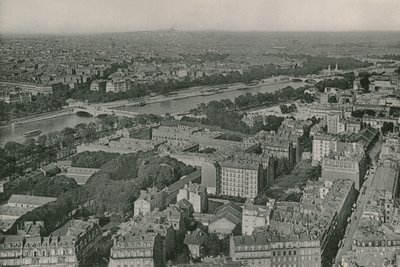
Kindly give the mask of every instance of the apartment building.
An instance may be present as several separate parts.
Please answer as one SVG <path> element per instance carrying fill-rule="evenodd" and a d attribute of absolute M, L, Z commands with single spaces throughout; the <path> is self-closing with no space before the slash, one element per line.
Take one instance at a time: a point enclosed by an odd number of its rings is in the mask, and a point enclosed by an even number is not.
<path fill-rule="evenodd" d="M 265 178 L 263 174 L 262 167 L 261 163 L 245 160 L 234 159 L 232 160 L 227 160 L 220 163 L 221 167 L 221 194 L 223 195 L 244 197 L 245 198 L 255 198 L 260 190 L 263 188 Z"/>
<path fill-rule="evenodd" d="M 243 207 L 242 218 L 242 235 L 252 235 L 254 230 L 258 227 L 268 226 L 270 224 L 270 220 L 272 213 L 272 211 L 275 205 L 275 200 L 271 199 L 264 205 L 256 205 L 252 203 L 252 201 L 247 200 Z"/>
<path fill-rule="evenodd" d="M 333 181 L 337 179 L 349 179 L 355 183 L 355 188 L 359 191 L 363 182 L 365 175 L 367 171 L 367 161 L 366 157 L 364 153 L 354 153 L 343 155 L 336 153 L 337 154 L 332 154 L 323 158 L 321 168 L 321 176 L 323 180 Z"/>
<path fill-rule="evenodd" d="M 328 115 L 327 118 L 327 132 L 330 134 L 337 134 L 341 132 L 344 132 L 346 129 L 344 121 L 343 121 L 341 116 L 337 115 Z"/>
<path fill-rule="evenodd" d="M 374 189 L 368 200 L 357 228 L 353 237 L 352 251 L 347 252 L 342 258 L 341 262 L 342 266 L 348 267 L 359 266 L 382 266 L 382 264 L 387 264 L 384 266 L 397 266 L 400 262 L 400 256 L 399 252 L 400 246 L 400 216 L 397 202 L 398 194 L 399 164 L 397 160 L 391 160 L 387 158 L 379 162 L 376 171 L 374 181 Z"/>
<path fill-rule="evenodd" d="M 126 79 L 114 79 L 116 80 L 111 80 L 106 83 L 106 92 L 112 92 L 116 93 L 121 92 L 125 92 L 130 89 L 130 80 Z"/>
<path fill-rule="evenodd" d="M 243 266 L 264 267 L 285 267 L 293 266 L 306 267 L 310 266 L 321 267 L 321 254 L 320 241 L 316 238 L 305 235 L 279 235 L 272 232 L 270 233 L 255 235 L 232 236 L 230 239 L 230 250 L 229 254 L 233 261 L 237 261 L 241 262 Z"/>
<path fill-rule="evenodd" d="M 155 187 L 151 188 L 146 189 L 148 190 L 140 190 L 140 195 L 138 198 L 134 203 L 134 214 L 135 216 L 141 214 L 143 215 L 154 210 L 155 209 L 161 209 L 164 207 L 165 203 L 165 196 L 162 191 L 159 190 Z"/>
<path fill-rule="evenodd" d="M 90 90 L 93 91 L 102 91 L 100 92 L 106 91 L 107 80 L 103 80 L 99 79 L 97 80 L 93 80 L 90 85 Z"/>
<path fill-rule="evenodd" d="M 172 127 L 166 126 L 161 126 L 157 128 L 153 129 L 152 135 L 152 139 L 155 140 L 160 140 L 172 142 L 176 141 L 177 142 L 187 141 L 191 141 L 193 137 L 194 133 L 200 132 L 203 130 L 200 128 L 183 126 L 179 125 L 179 126 Z"/>
<path fill-rule="evenodd" d="M 333 151 L 337 151 L 337 140 L 334 136 L 326 134 L 318 133 L 317 132 L 314 136 L 312 146 L 312 158 L 313 162 L 320 162 L 323 158 L 327 156 Z"/>
<path fill-rule="evenodd" d="M 183 188 L 179 189 L 179 191 L 177 195 L 177 202 L 181 200 L 181 199 L 185 199 L 189 201 L 192 205 L 194 210 L 194 212 L 200 212 L 198 213 L 206 212 L 207 210 L 207 188 L 204 186 L 199 184 L 193 183 L 188 183 L 190 184 L 186 184 Z"/>
<path fill-rule="evenodd" d="M 124 236 L 120 235 L 113 238 L 113 247 L 111 248 L 110 259 L 108 267 L 134 266 L 137 267 L 161 267 L 165 266 L 166 256 L 165 249 L 163 245 L 162 239 L 160 234 L 156 233 L 134 234 L 129 233 Z"/>
<path fill-rule="evenodd" d="M 44 226 L 43 222 L 25 222 L 23 229 L 19 229 L 18 235 L 6 235 L 0 246 L 0 266 L 45 266 L 74 267 L 85 266 L 85 260 L 96 250 L 101 237 L 101 229 L 96 221 L 86 221 L 75 219 L 68 222 L 49 236 L 41 236 L 42 230 Z"/>

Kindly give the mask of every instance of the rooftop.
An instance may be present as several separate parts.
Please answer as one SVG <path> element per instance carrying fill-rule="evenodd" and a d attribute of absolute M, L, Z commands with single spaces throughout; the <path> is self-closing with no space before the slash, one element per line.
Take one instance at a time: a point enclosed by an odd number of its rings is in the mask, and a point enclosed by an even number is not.
<path fill-rule="evenodd" d="M 190 183 L 191 182 L 195 182 L 196 180 L 201 178 L 201 171 L 200 169 L 196 169 L 195 171 L 185 176 L 181 177 L 181 179 L 170 185 L 168 188 L 170 192 L 174 192 L 184 187 L 185 185 Z"/>
<path fill-rule="evenodd" d="M 185 235 L 184 244 L 191 245 L 204 245 L 208 238 L 208 236 L 205 232 L 200 229 L 196 229 L 196 230 L 190 233 Z"/>
<path fill-rule="evenodd" d="M 236 159 L 228 159 L 220 163 L 221 166 L 223 167 L 240 169 L 253 170 L 258 170 L 260 164 L 261 163 L 246 159 L 240 159 L 234 158 Z"/>
<path fill-rule="evenodd" d="M 8 201 L 9 204 L 28 204 L 32 205 L 41 206 L 46 204 L 57 200 L 57 198 L 46 197 L 38 196 L 34 196 L 24 195 L 12 194 Z"/>
<path fill-rule="evenodd" d="M 399 166 L 397 162 L 388 160 L 385 160 L 382 166 L 378 166 L 376 170 L 375 177 L 377 181 L 375 189 L 377 190 L 388 191 L 392 192 L 394 190 L 396 179 L 397 181 L 398 175 L 398 170 Z"/>
<path fill-rule="evenodd" d="M 158 234 L 156 233 L 144 233 L 140 234 L 136 233 L 128 233 L 124 236 L 120 235 L 116 237 L 116 242 L 119 244 L 125 244 L 125 247 L 138 248 L 136 249 L 142 248 L 146 248 L 154 246 L 154 241 Z M 115 245 L 112 249 L 116 249 Z"/>
<path fill-rule="evenodd" d="M 224 218 L 230 221 L 234 224 L 238 224 L 242 222 L 242 208 L 240 207 L 236 204 L 232 202 L 228 202 L 228 203 L 218 207 L 215 212 L 215 216 L 211 219 L 210 223 L 214 222 L 222 218 Z"/>
<path fill-rule="evenodd" d="M 286 235 L 280 234 L 274 231 L 269 231 L 271 232 L 266 232 L 262 234 L 253 235 L 233 236 L 233 241 L 235 246 L 247 246 L 262 245 L 266 245 L 277 242 L 281 242 L 304 241 L 312 241 L 318 239 L 315 237 L 302 234 L 292 234 Z"/>
<path fill-rule="evenodd" d="M 188 190 L 188 191 L 196 193 L 201 194 L 206 192 L 206 187 L 203 185 L 195 183 L 189 183 L 184 186 L 184 189 Z"/>
<path fill-rule="evenodd" d="M 400 236 L 399 232 L 394 229 L 393 225 L 389 224 L 381 224 L 377 221 L 373 219 L 362 218 L 358 227 L 354 235 L 354 239 L 361 242 L 379 241 L 386 240 L 400 240 Z"/>
<path fill-rule="evenodd" d="M 86 234 L 90 229 L 94 227 L 95 223 L 93 222 L 80 220 L 78 219 L 74 219 L 69 221 L 60 228 L 55 231 L 50 235 L 55 236 L 66 236 L 75 237 L 77 238 L 81 236 Z"/>

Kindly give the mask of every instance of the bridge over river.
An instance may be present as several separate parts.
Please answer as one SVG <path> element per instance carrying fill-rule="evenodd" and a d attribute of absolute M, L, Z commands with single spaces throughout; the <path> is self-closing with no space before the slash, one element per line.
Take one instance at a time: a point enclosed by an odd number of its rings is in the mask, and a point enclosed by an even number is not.
<path fill-rule="evenodd" d="M 124 117 L 134 118 L 141 113 L 134 112 L 132 111 L 120 110 L 109 108 L 97 106 L 87 106 L 85 107 L 79 107 L 73 108 L 73 112 L 74 114 L 83 113 L 89 114 L 94 117 L 105 115 L 126 116 Z"/>
<path fill-rule="evenodd" d="M 322 78 L 312 77 L 289 77 L 289 80 L 294 82 L 299 81 L 310 83 L 314 84 L 319 82 L 323 80 Z"/>

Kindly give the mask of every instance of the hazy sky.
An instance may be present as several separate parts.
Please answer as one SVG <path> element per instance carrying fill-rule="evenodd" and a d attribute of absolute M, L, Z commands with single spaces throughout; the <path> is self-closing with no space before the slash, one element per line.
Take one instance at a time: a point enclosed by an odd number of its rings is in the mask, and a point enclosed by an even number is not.
<path fill-rule="evenodd" d="M 23 33 L 71 33 L 128 31 L 168 29 L 173 27 L 179 30 L 212 30 L 247 31 L 351 31 L 400 30 L 400 0 L 230 0 L 0 0 L 0 32 Z"/>

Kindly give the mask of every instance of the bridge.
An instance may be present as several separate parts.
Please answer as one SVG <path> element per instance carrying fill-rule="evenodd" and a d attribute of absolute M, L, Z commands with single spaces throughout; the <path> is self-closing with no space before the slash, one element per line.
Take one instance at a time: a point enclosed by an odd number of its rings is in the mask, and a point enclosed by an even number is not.
<path fill-rule="evenodd" d="M 75 114 L 82 113 L 88 114 L 94 117 L 96 117 L 104 115 L 112 115 L 122 117 L 134 118 L 141 113 L 139 113 L 129 111 L 106 108 L 98 106 L 87 106 L 85 107 L 78 107 L 73 109 L 73 113 Z"/>
<path fill-rule="evenodd" d="M 295 81 L 300 81 L 305 82 L 312 83 L 314 84 L 319 82 L 323 80 L 322 78 L 312 77 L 289 77 L 290 81 L 297 82 Z"/>

